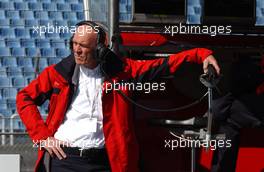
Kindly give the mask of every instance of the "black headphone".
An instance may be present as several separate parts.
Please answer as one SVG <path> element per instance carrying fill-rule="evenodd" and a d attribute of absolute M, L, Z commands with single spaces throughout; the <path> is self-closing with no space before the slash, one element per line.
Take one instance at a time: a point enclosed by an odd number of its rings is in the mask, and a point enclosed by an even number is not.
<path fill-rule="evenodd" d="M 82 21 L 78 23 L 77 22 L 76 27 L 75 25 L 76 29 L 80 26 L 85 25 L 91 26 L 93 30 L 97 32 L 98 36 L 97 39 L 97 43 L 95 51 L 95 59 L 100 62 L 104 60 L 105 53 L 112 50 L 107 48 L 105 44 L 106 38 L 106 33 L 104 29 L 99 25 L 96 23 L 92 21 Z M 70 49 L 73 53 L 73 41 L 74 33 L 70 39 Z"/>

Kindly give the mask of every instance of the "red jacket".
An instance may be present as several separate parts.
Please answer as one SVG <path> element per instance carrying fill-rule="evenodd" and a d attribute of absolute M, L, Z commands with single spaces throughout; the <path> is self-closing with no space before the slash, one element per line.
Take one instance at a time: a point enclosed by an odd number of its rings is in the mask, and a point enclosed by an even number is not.
<path fill-rule="evenodd" d="M 34 80 L 26 87 L 19 92 L 17 96 L 17 109 L 20 116 L 25 125 L 30 137 L 31 137 L 34 142 L 44 140 L 54 134 L 63 121 L 67 110 L 72 100 L 73 94 L 76 88 L 72 81 L 75 65 L 74 57 L 71 55 L 57 64 L 48 67 Z M 105 138 L 105 144 L 109 157 L 111 168 L 113 172 L 135 172 L 139 171 L 138 166 L 138 146 L 132 121 L 132 104 L 122 97 L 118 92 L 113 90 L 114 91 L 108 92 L 104 91 L 102 96 L 103 114 L 103 130 Z M 173 55 L 168 58 L 163 58 L 152 60 L 133 60 L 128 58 L 124 58 L 124 66 L 123 71 L 119 73 L 114 77 L 111 78 L 116 81 L 131 79 L 153 78 L 156 75 L 175 72 L 181 63 L 186 62 L 192 62 L 201 63 L 208 56 L 212 54 L 212 51 L 201 48 L 196 48 Z M 49 112 L 46 121 L 43 120 L 36 106 L 42 105 L 48 99 L 50 100 L 49 107 Z M 39 172 L 43 164 L 44 151 L 39 149 L 37 162 L 34 170 Z M 129 90 L 122 90 L 127 96 L 131 95 Z M 106 80 L 103 85 L 106 86 Z"/>

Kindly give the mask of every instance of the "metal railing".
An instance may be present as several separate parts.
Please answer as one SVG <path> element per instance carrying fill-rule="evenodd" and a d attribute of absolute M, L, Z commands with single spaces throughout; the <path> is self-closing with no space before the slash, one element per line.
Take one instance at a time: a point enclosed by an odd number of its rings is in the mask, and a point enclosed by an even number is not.
<path fill-rule="evenodd" d="M 9 144 L 10 146 L 14 145 L 14 140 L 15 140 L 14 136 L 23 136 L 27 137 L 28 133 L 26 131 L 25 127 L 20 118 L 18 114 L 16 113 L 9 116 L 5 116 L 2 114 L 0 114 L 0 122 L 1 126 L 0 130 L 1 140 L 1 144 L 2 146 L 7 145 L 7 136 L 9 136 Z M 48 115 L 42 115 L 43 119 L 45 120 L 47 116 Z"/>

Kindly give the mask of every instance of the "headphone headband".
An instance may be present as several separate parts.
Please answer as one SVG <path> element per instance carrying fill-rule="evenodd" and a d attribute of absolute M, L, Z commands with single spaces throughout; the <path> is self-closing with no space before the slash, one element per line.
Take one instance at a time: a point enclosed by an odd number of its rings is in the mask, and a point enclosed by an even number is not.
<path fill-rule="evenodd" d="M 97 31 L 99 32 L 97 32 L 98 36 L 97 41 L 97 45 L 101 43 L 104 44 L 106 39 L 106 34 L 103 28 L 95 22 L 86 20 L 87 21 L 82 21 L 76 24 L 76 27 L 83 26 L 81 25 L 86 25 L 91 26 L 93 30 Z M 97 30 L 96 29 L 97 27 Z"/>

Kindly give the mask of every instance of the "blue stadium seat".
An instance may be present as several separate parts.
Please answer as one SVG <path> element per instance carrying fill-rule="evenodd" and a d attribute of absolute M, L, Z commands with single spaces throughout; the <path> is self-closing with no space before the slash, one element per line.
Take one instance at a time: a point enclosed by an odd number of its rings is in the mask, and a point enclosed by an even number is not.
<path fill-rule="evenodd" d="M 43 10 L 48 11 L 57 11 L 57 4 L 56 3 L 52 3 L 48 2 L 50 3 L 43 3 Z"/>
<path fill-rule="evenodd" d="M 52 26 L 53 26 L 53 21 L 48 19 L 45 20 L 41 19 L 39 21 L 39 25 L 42 26 L 47 26 L 45 27 Z"/>
<path fill-rule="evenodd" d="M 33 38 L 45 38 L 45 35 L 44 30 L 40 30 L 39 28 L 31 28 L 29 29 L 30 35 L 30 37 Z"/>
<path fill-rule="evenodd" d="M 69 3 L 76 4 L 80 2 L 77 0 L 65 0 L 65 3 Z"/>
<path fill-rule="evenodd" d="M 76 12 L 66 11 L 64 11 L 63 14 L 63 18 L 66 20 L 77 20 Z"/>
<path fill-rule="evenodd" d="M 29 76 L 25 77 L 27 84 L 27 85 L 33 81 L 34 79 L 35 81 L 35 76 Z"/>
<path fill-rule="evenodd" d="M 11 48 L 11 55 L 15 57 L 21 56 L 25 56 L 25 49 L 20 47 L 15 47 Z"/>
<path fill-rule="evenodd" d="M 26 48 L 26 55 L 29 57 L 35 57 L 40 56 L 39 50 L 36 48 L 35 48 L 30 47 Z"/>
<path fill-rule="evenodd" d="M 19 39 L 11 38 L 6 38 L 5 42 L 6 40 L 6 46 L 11 48 L 12 47 L 20 47 L 20 43 Z M 12 55 L 12 52 L 11 53 Z"/>
<path fill-rule="evenodd" d="M 19 11 L 5 11 L 5 15 L 7 18 L 14 19 L 19 19 L 20 18 L 19 13 Z"/>
<path fill-rule="evenodd" d="M 20 39 L 20 41 L 21 47 L 25 47 L 26 48 L 31 47 L 35 47 L 35 39 L 30 39 L 32 38 L 28 39 Z"/>
<path fill-rule="evenodd" d="M 10 66 L 12 67 L 8 67 L 7 70 L 7 75 L 12 77 L 16 77 L 14 76 L 18 77 L 22 77 L 22 69 L 20 67 L 16 67 Z"/>
<path fill-rule="evenodd" d="M 12 113 L 11 109 L 0 109 L 0 114 L 1 114 L 8 117 L 12 115 Z"/>
<path fill-rule="evenodd" d="M 13 114 L 16 110 L 16 95 L 13 97 L 11 97 L 7 99 L 7 104 L 8 108 L 12 110 L 13 112 Z M 13 93 L 12 94 L 15 94 L 15 90 L 11 92 Z M 14 95 L 10 95 L 12 96 Z"/>
<path fill-rule="evenodd" d="M 81 4 L 71 4 L 71 10 L 73 11 L 77 11 L 75 12 L 79 11 L 81 12 L 85 9 L 83 9 L 83 5 Z"/>
<path fill-rule="evenodd" d="M 11 0 L 14 2 L 24 2 L 24 0 Z M 6 1 L 8 0 L 4 0 Z"/>
<path fill-rule="evenodd" d="M 46 32 L 45 35 L 46 39 L 47 38 L 59 39 L 60 38 L 60 34 L 58 30 L 58 32 L 55 31 L 53 32 L 49 31 L 51 32 Z"/>
<path fill-rule="evenodd" d="M 51 57 L 49 58 L 48 59 L 48 65 L 56 64 L 61 61 L 61 58 Z"/>
<path fill-rule="evenodd" d="M 8 38 L 15 38 L 15 36 L 14 29 L 12 28 L 0 28 L 0 37 L 3 38 L 3 37 Z"/>
<path fill-rule="evenodd" d="M 7 10 L 14 10 L 14 6 L 13 2 L 0 2 L 0 9 Z"/>
<path fill-rule="evenodd" d="M 0 99 L 0 109 L 2 110 L 3 109 L 7 109 L 7 101 L 4 99 Z M 1 96 L 2 98 L 2 94 L 1 92 Z M 1 110 L 0 112 L 1 114 Z"/>
<path fill-rule="evenodd" d="M 41 48 L 50 48 L 50 41 L 47 39 L 35 39 L 35 41 L 36 47 Z"/>
<path fill-rule="evenodd" d="M 10 27 L 24 27 L 25 25 L 24 19 L 11 19 L 10 22 Z"/>
<path fill-rule="evenodd" d="M 23 0 L 26 2 L 37 2 L 37 0 Z"/>
<path fill-rule="evenodd" d="M 15 34 L 17 38 L 30 38 L 29 30 L 26 28 L 15 28 Z"/>
<path fill-rule="evenodd" d="M 24 74 L 25 78 L 30 78 L 28 77 L 34 78 L 35 76 L 35 69 L 32 67 L 24 66 L 23 69 L 23 76 Z"/>
<path fill-rule="evenodd" d="M 69 27 L 74 26 L 78 23 L 77 22 L 76 20 L 68 20 L 68 25 Z"/>
<path fill-rule="evenodd" d="M 12 86 L 11 80 L 9 78 L 0 76 L 0 87 L 3 88 L 8 88 Z"/>
<path fill-rule="evenodd" d="M 3 56 L 10 56 L 10 49 L 6 47 L 0 47 L 0 57 Z"/>
<path fill-rule="evenodd" d="M 65 3 L 64 0 L 51 0 L 51 2 L 61 3 Z"/>
<path fill-rule="evenodd" d="M 17 10 L 28 10 L 28 4 L 24 2 L 14 2 L 14 9 Z"/>
<path fill-rule="evenodd" d="M 64 47 L 64 49 L 60 48 L 57 48 L 56 51 L 56 56 L 60 58 L 66 57 L 67 56 L 71 54 L 69 53 L 71 53 L 69 49 L 65 49 Z"/>
<path fill-rule="evenodd" d="M 53 48 L 65 48 L 65 41 L 60 39 L 51 39 L 50 41 L 52 49 Z"/>
<path fill-rule="evenodd" d="M 0 27 L 2 27 L 9 28 L 10 26 L 10 19 L 7 18 L 3 19 L 0 18 Z"/>
<path fill-rule="evenodd" d="M 68 26 L 68 24 L 66 20 L 53 20 L 53 25 L 56 26 L 63 26 L 61 27 L 65 26 Z"/>
<path fill-rule="evenodd" d="M 84 20 L 84 13 L 82 12 L 78 12 L 76 13 L 77 15 L 77 20 Z"/>
<path fill-rule="evenodd" d="M 57 6 L 57 10 L 60 11 L 71 11 L 70 4 L 68 3 L 58 3 Z"/>
<path fill-rule="evenodd" d="M 12 79 L 12 83 L 13 87 L 17 88 L 21 88 L 26 86 L 26 81 L 24 77 L 13 77 Z"/>
<path fill-rule="evenodd" d="M 51 3 L 51 0 L 39 0 L 39 2 L 46 3 Z"/>
<path fill-rule="evenodd" d="M 55 57 L 55 54 L 54 49 L 50 48 L 44 48 L 40 49 L 41 51 L 41 56 L 44 57 Z"/>
<path fill-rule="evenodd" d="M 15 57 L 3 57 L 2 66 L 6 66 L 7 67 L 12 66 L 16 67 L 17 66 L 17 62 Z"/>
<path fill-rule="evenodd" d="M 48 12 L 49 16 L 49 19 L 58 20 L 63 20 L 62 13 L 59 11 L 50 11 Z"/>
<path fill-rule="evenodd" d="M 39 11 L 43 10 L 42 7 L 42 3 L 36 2 L 29 2 L 28 5 L 29 10 L 35 11 Z"/>
<path fill-rule="evenodd" d="M 24 57 L 19 57 L 17 58 L 18 66 L 24 67 L 25 66 L 29 67 L 33 67 L 32 58 Z"/>
<path fill-rule="evenodd" d="M 6 19 L 5 15 L 5 11 L 0 9 L 0 19 Z"/>
<path fill-rule="evenodd" d="M 38 26 L 38 20 L 32 19 L 25 19 L 25 27 L 31 27 L 36 26 L 34 27 Z"/>
<path fill-rule="evenodd" d="M 34 59 L 35 63 L 34 61 L 34 66 L 40 70 L 38 71 L 41 71 L 48 66 L 47 58 L 39 58 L 39 62 L 37 65 L 37 59 Z"/>
<path fill-rule="evenodd" d="M 6 47 L 6 43 L 4 42 L 7 42 L 3 39 L 0 39 L 0 47 Z"/>
<path fill-rule="evenodd" d="M 27 20 L 32 19 L 34 19 L 34 16 L 33 11 L 20 11 L 20 18 L 27 19 Z"/>
<path fill-rule="evenodd" d="M 6 77 L 7 76 L 7 72 L 6 69 L 7 71 L 6 67 L 2 67 L 1 65 L 0 70 L 0 77 Z"/>
<path fill-rule="evenodd" d="M 70 37 L 71 39 L 72 33 L 68 32 L 61 32 L 60 34 L 60 38 L 63 39 L 68 39 L 69 41 Z"/>
<path fill-rule="evenodd" d="M 49 20 L 47 19 L 49 19 L 48 12 L 46 11 L 34 11 L 34 15 L 35 19 Z"/>
<path fill-rule="evenodd" d="M 3 99 L 15 99 L 17 94 L 17 89 L 15 88 L 3 88 L 2 91 L 2 95 Z M 7 101 L 7 105 L 10 105 L 8 103 Z"/>

